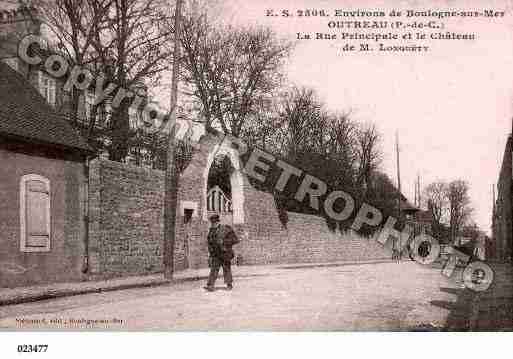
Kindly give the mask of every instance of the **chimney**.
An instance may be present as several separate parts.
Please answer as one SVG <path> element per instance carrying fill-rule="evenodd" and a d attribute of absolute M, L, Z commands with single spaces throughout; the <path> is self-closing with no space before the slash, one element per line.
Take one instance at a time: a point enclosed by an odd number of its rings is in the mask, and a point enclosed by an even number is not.
<path fill-rule="evenodd" d="M 5 6 L 0 6 L 0 59 L 13 59 L 17 58 L 18 42 L 24 37 L 29 34 L 33 34 L 40 35 L 42 22 L 39 13 L 35 7 L 20 6 L 17 8 Z"/>
<path fill-rule="evenodd" d="M 42 23 L 40 15 L 36 7 L 32 6 L 21 5 L 17 8 L 0 8 L 0 25 L 3 32 L 13 32 L 18 35 L 37 34 L 41 34 L 41 25 Z"/>
<path fill-rule="evenodd" d="M 57 110 L 62 116 L 64 118 L 69 122 L 73 124 L 76 124 L 76 120 L 77 118 L 73 110 L 74 107 L 72 101 L 72 96 L 71 92 L 65 91 L 61 91 L 61 102 L 59 107 Z"/>

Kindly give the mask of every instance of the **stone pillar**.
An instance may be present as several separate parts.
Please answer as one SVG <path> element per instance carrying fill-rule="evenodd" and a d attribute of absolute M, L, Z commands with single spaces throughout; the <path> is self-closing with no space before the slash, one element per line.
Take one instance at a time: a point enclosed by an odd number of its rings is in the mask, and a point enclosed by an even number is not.
<path fill-rule="evenodd" d="M 92 275 L 99 274 L 101 273 L 101 253 L 100 249 L 101 243 L 101 230 L 100 226 L 101 218 L 101 176 L 101 161 L 95 160 L 90 162 L 89 175 L 89 247 L 88 251 L 89 255 L 89 269 L 88 273 Z"/>

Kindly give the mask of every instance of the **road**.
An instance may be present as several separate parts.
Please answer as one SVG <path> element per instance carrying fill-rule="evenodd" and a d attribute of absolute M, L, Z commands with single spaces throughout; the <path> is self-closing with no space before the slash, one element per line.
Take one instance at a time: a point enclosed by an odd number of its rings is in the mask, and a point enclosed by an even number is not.
<path fill-rule="evenodd" d="M 142 288 L 76 296 L 24 304 L 0 307 L 0 328 L 28 330 L 40 329 L 63 330 L 71 329 L 108 330 L 238 331 L 271 330 L 281 331 L 408 330 L 421 328 L 436 329 L 451 324 L 454 328 L 464 323 L 470 313 L 468 308 L 459 308 L 459 317 L 452 306 L 458 303 L 464 290 L 452 279 L 441 276 L 441 270 L 411 262 L 393 263 L 392 262 L 355 265 L 320 266 L 296 268 L 277 268 L 270 272 L 258 272 L 236 276 L 238 267 L 234 267 L 235 287 L 233 291 L 224 290 L 222 279 L 216 284 L 218 290 L 209 293 L 203 290 L 204 281 L 193 281 L 150 288 Z M 449 317 L 454 323 L 447 323 Z"/>

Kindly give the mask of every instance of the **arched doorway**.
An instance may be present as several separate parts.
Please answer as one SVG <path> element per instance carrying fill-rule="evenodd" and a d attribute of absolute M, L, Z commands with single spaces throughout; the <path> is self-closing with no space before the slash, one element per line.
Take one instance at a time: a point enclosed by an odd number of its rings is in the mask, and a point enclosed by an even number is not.
<path fill-rule="evenodd" d="M 224 155 L 219 155 L 214 158 L 209 171 L 207 182 L 207 195 L 206 200 L 207 206 L 207 216 L 209 217 L 214 214 L 218 214 L 221 218 L 221 222 L 227 224 L 233 224 L 232 186 L 231 185 L 230 176 L 234 169 L 228 156 Z"/>
<path fill-rule="evenodd" d="M 210 214 L 217 213 L 220 215 L 222 221 L 232 224 L 240 224 L 244 223 L 244 208 L 243 177 L 241 171 L 239 158 L 236 150 L 219 144 L 210 152 L 207 158 L 207 164 L 204 172 L 203 203 L 203 220 L 207 221 Z"/>

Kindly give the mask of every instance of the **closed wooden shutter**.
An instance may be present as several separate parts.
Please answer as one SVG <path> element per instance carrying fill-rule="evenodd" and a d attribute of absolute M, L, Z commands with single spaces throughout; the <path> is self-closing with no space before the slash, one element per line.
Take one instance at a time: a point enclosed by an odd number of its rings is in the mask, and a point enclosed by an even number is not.
<path fill-rule="evenodd" d="M 28 175 L 23 178 L 21 183 L 22 189 L 21 193 L 22 209 L 21 217 L 22 233 L 22 250 L 27 251 L 45 251 L 50 249 L 51 231 L 50 184 L 48 180 L 42 177 L 35 175 Z"/>

